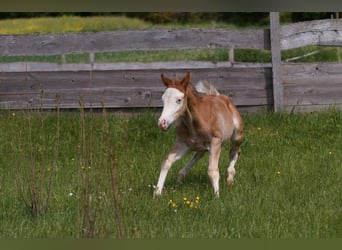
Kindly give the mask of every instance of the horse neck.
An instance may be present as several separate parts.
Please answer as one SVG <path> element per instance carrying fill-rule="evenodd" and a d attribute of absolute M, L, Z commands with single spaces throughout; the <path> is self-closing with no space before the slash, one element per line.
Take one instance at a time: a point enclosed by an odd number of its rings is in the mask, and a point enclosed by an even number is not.
<path fill-rule="evenodd" d="M 185 106 L 186 104 L 185 110 L 182 116 L 181 115 L 181 119 L 183 123 L 188 129 L 193 130 L 194 121 L 198 120 L 198 114 L 199 116 L 198 108 L 199 96 L 192 87 L 188 88 L 187 89 L 185 94 L 186 96 L 186 101 Z"/>

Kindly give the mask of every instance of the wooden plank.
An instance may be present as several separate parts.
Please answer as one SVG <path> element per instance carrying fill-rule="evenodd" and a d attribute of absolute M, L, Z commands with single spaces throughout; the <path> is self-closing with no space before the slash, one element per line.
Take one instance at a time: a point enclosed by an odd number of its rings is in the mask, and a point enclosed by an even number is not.
<path fill-rule="evenodd" d="M 42 72 L 0 73 L 0 92 L 5 92 L 30 91 L 44 88 L 53 89 L 73 88 L 74 89 L 94 87 L 102 88 L 111 87 L 137 87 L 141 86 L 148 87 L 154 87 L 163 86 L 160 79 L 160 75 L 162 72 L 172 77 L 177 74 L 180 75 L 185 75 L 188 70 L 192 72 L 192 82 L 195 83 L 202 79 L 210 81 L 219 88 L 223 88 L 225 86 L 229 86 L 233 88 L 245 88 L 250 87 L 251 90 L 260 89 L 271 88 L 271 83 L 269 79 L 271 70 L 266 68 L 220 68 L 212 69 L 198 69 L 176 70 L 170 69 L 161 71 L 159 70 L 139 70 L 107 71 L 93 71 L 91 75 L 89 71 L 71 72 Z"/>
<path fill-rule="evenodd" d="M 279 13 L 277 12 L 271 12 L 270 15 L 271 37 L 271 42 L 272 62 L 273 90 L 274 106 L 274 110 L 275 112 L 279 112 L 282 110 L 283 106 L 283 88 L 280 76 L 281 59 L 280 38 L 280 32 Z"/>
<path fill-rule="evenodd" d="M 342 68 L 342 64 L 337 62 L 317 62 L 315 63 L 283 63 L 282 66 L 282 71 L 283 75 L 292 75 L 293 73 L 298 74 L 296 73 L 309 72 L 311 73 L 316 72 L 320 72 L 320 74 L 337 74 L 341 73 Z"/>
<path fill-rule="evenodd" d="M 127 88 L 149 87 L 153 88 L 164 87 L 160 79 L 160 72 L 151 72 L 147 74 L 143 72 L 95 72 L 92 79 L 90 79 L 89 71 L 76 74 L 72 72 L 68 72 L 57 74 L 41 74 L 37 72 L 29 75 L 21 74 L 12 74 L 3 76 L 0 85 L 0 93 L 33 92 L 39 92 L 45 89 L 52 90 L 75 89 L 73 90 L 93 88 L 100 88 L 104 89 L 109 88 Z M 270 82 L 267 78 L 267 74 L 256 73 L 252 74 L 244 73 L 240 78 L 238 74 L 218 70 L 217 74 L 213 74 L 209 71 L 193 72 L 192 82 L 197 83 L 200 79 L 205 79 L 213 83 L 219 89 L 244 89 L 248 88 L 252 92 L 256 90 L 271 89 Z M 171 77 L 177 73 L 180 75 L 186 72 L 174 72 L 168 71 L 164 72 Z"/>
<path fill-rule="evenodd" d="M 320 111 L 332 106 L 342 107 L 342 64 L 336 63 L 288 63 L 283 64 L 282 73 L 282 77 L 284 85 L 284 100 L 285 110 L 307 112 Z"/>
<path fill-rule="evenodd" d="M 322 82 L 319 84 L 300 84 L 285 86 L 284 93 L 284 105 L 318 105 L 325 104 L 323 105 L 336 104 L 342 104 L 342 83 L 338 84 L 327 84 Z"/>
<path fill-rule="evenodd" d="M 17 93 L 10 95 L 2 96 L 0 102 L 0 106 L 9 108 L 40 108 L 47 109 L 54 108 L 56 104 L 57 96 L 59 96 L 60 108 L 80 108 L 80 101 L 82 100 L 85 104 L 85 108 L 93 107 L 98 108 L 102 107 L 102 102 L 106 107 L 113 108 L 121 107 L 119 108 L 161 106 L 160 97 L 162 94 L 163 89 L 150 91 L 146 89 L 134 89 L 130 90 L 124 89 L 89 89 L 75 90 L 69 89 L 71 90 L 61 90 L 51 91 L 47 90 L 42 93 L 38 92 L 21 93 Z"/>
<path fill-rule="evenodd" d="M 332 108 L 334 108 L 338 109 L 342 111 L 342 104 L 329 104 L 327 105 L 288 105 L 290 106 L 286 105 L 284 107 L 284 111 L 291 112 L 324 112 Z"/>
<path fill-rule="evenodd" d="M 239 112 L 243 114 L 248 113 L 254 113 L 265 112 L 269 112 L 273 109 L 272 105 L 261 105 L 259 106 L 238 106 L 238 108 Z"/>
<path fill-rule="evenodd" d="M 342 44 L 342 19 L 327 19 L 325 20 L 321 20 L 309 21 L 285 25 L 281 26 L 281 50 L 290 49 L 307 46 L 308 45 L 323 45 L 328 46 L 333 45 L 337 46 Z"/>
<path fill-rule="evenodd" d="M 270 49 L 269 30 L 255 30 L 195 29 L 165 30 L 148 30 L 97 32 L 53 34 L 13 35 L 0 35 L 0 56 L 54 55 L 65 54 L 128 50 L 154 50 L 177 49 L 208 48 L 241 48 Z M 289 49 L 314 44 L 340 46 L 342 39 L 342 19 L 328 19 L 326 20 L 318 20 L 285 25 L 281 26 L 282 49 Z"/>
<path fill-rule="evenodd" d="M 128 89 L 122 88 L 120 89 L 117 88 L 113 89 L 99 89 L 65 90 L 67 89 L 51 91 L 47 90 L 40 92 L 31 92 L 21 93 L 1 94 L 0 106 L 9 108 L 11 103 L 11 108 L 24 108 L 29 106 L 36 108 L 49 108 L 54 107 L 58 96 L 62 108 L 67 107 L 74 108 L 79 107 L 80 100 L 84 101 L 87 107 L 101 107 L 104 102 L 105 107 L 114 108 L 145 107 L 161 107 L 162 103 L 161 98 L 164 88 L 154 89 L 156 88 L 150 89 L 145 88 L 141 89 L 137 88 Z M 241 90 L 237 89 L 228 91 L 220 90 L 220 93 L 230 95 L 237 106 L 255 106 L 268 105 L 272 100 L 269 96 L 270 91 L 263 91 L 261 90 L 253 92 L 246 90 Z"/>
<path fill-rule="evenodd" d="M 331 84 L 338 83 L 342 83 L 342 64 L 338 63 L 283 63 L 281 72 L 283 83 L 288 85 L 291 84 L 302 84 L 323 83 Z"/>
<path fill-rule="evenodd" d="M 333 38 L 332 40 L 328 41 L 323 41 L 318 44 L 322 46 L 335 47 L 342 47 L 342 42 L 341 38 L 337 37 L 339 38 Z"/>
<path fill-rule="evenodd" d="M 194 69 L 211 68 L 230 67 L 233 65 L 229 62 L 217 62 L 187 61 L 188 62 L 180 61 L 175 61 L 173 62 L 164 62 L 142 63 L 93 63 L 93 69 L 91 64 L 65 64 L 45 63 L 29 62 L 25 63 L 21 62 L 17 63 L 6 63 L 0 64 L 0 72 L 39 72 L 80 71 L 100 70 L 104 71 L 113 70 L 146 70 L 150 69 L 154 70 L 171 69 L 183 69 L 196 68 Z"/>
<path fill-rule="evenodd" d="M 181 70 L 186 69 L 224 68 L 230 67 L 233 68 L 270 68 L 272 63 L 236 63 L 232 64 L 231 62 L 217 62 L 195 61 L 174 61 L 172 62 L 164 62 L 142 63 L 94 63 L 93 65 L 89 64 L 57 64 L 53 63 L 33 62 L 0 63 L 0 72 L 48 72 L 75 71 L 73 72 L 96 70 L 100 71 L 123 70 L 154 70 L 177 69 Z"/>
<path fill-rule="evenodd" d="M 38 72 L 2 73 L 0 83 L 0 107 L 5 108 L 25 108 L 30 107 L 41 108 L 54 108 L 57 94 L 60 96 L 61 108 L 78 108 L 81 96 L 86 103 L 86 107 L 101 107 L 103 101 L 106 107 L 115 108 L 148 107 L 159 107 L 162 105 L 161 100 L 161 95 L 165 88 L 160 79 L 160 70 L 130 70 L 120 71 L 116 70 L 114 71 L 96 71 L 90 72 L 86 71 L 76 72 Z M 222 94 L 226 94 L 232 97 L 238 106 L 267 106 L 272 104 L 272 88 L 270 78 L 271 73 L 269 68 L 219 68 L 213 69 L 209 69 L 190 69 L 192 72 L 192 82 L 195 83 L 202 79 L 208 80 L 214 84 Z M 163 72 L 172 78 L 175 74 L 184 75 L 188 70 L 168 69 Z"/>
<path fill-rule="evenodd" d="M 114 51 L 147 50 L 189 49 L 200 48 L 229 48 L 233 47 L 238 48 L 269 49 L 269 42 L 267 34 L 268 31 L 260 30 L 237 30 L 215 29 L 156 29 L 154 30 L 136 30 L 126 31 L 94 32 L 52 34 L 14 35 L 0 35 L 0 56 L 16 56 L 39 55 L 52 55 Z"/>

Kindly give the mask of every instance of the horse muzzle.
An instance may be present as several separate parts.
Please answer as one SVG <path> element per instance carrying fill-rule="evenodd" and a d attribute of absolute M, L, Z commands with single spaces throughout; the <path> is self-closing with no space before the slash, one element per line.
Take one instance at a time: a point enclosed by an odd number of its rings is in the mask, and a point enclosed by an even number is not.
<path fill-rule="evenodd" d="M 169 129 L 170 125 L 167 121 L 166 119 L 159 119 L 158 124 L 159 129 L 163 131 L 167 131 Z"/>

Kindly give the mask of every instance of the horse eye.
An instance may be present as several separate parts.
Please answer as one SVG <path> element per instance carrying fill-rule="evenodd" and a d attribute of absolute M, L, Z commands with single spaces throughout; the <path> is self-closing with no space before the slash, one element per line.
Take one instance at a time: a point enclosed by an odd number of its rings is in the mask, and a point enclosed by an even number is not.
<path fill-rule="evenodd" d="M 177 104 L 180 104 L 182 101 L 181 97 L 180 99 L 179 97 L 176 101 Z"/>

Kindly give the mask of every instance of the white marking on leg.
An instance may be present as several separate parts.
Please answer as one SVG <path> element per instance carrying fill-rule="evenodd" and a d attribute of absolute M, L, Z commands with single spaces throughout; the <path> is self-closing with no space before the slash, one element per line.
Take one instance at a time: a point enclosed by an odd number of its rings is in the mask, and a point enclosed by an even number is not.
<path fill-rule="evenodd" d="M 235 165 L 238 159 L 238 151 L 235 151 L 235 153 L 233 157 L 230 162 L 227 172 L 228 172 L 227 184 L 229 185 L 233 184 L 234 178 L 235 173 L 236 173 L 235 169 Z"/>
<path fill-rule="evenodd" d="M 236 129 L 240 127 L 240 123 L 236 116 L 233 116 L 232 118 L 233 120 L 234 128 L 236 128 Z"/>
<path fill-rule="evenodd" d="M 214 190 L 214 194 L 218 197 L 219 197 L 219 170 L 218 165 L 221 149 L 221 139 L 219 138 L 213 138 L 211 144 L 210 149 L 209 164 L 208 171 L 208 175 L 209 177 Z"/>
<path fill-rule="evenodd" d="M 208 170 L 208 173 L 212 186 L 213 187 L 215 196 L 219 197 L 219 178 L 220 178 L 219 174 L 219 170 L 217 169 L 211 169 L 213 170 Z"/>
<path fill-rule="evenodd" d="M 229 185 L 233 184 L 236 171 L 235 169 L 235 165 L 239 157 L 240 151 L 240 146 L 243 141 L 243 125 L 242 121 L 235 116 L 233 116 L 233 122 L 235 127 L 231 140 L 232 144 L 231 145 L 232 147 L 230 151 L 230 162 L 229 166 L 227 170 L 228 174 L 227 180 L 227 184 Z"/>
<path fill-rule="evenodd" d="M 160 173 L 158 181 L 156 188 L 154 192 L 154 196 L 158 196 L 161 195 L 164 185 L 165 180 L 169 170 L 175 161 L 179 160 L 181 158 L 186 154 L 189 149 L 184 143 L 176 143 L 173 149 L 170 154 L 166 156 L 162 164 Z"/>

